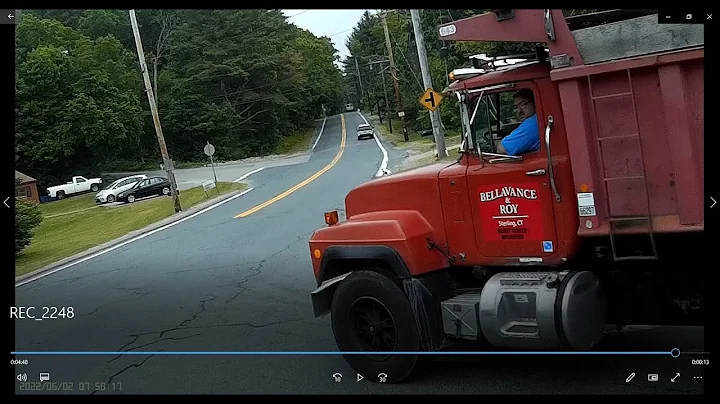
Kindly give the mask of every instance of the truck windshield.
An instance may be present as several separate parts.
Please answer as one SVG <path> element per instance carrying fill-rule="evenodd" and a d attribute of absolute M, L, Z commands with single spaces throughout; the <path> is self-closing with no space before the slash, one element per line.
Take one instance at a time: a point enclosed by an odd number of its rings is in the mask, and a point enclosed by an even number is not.
<path fill-rule="evenodd" d="M 471 127 L 471 133 L 473 137 L 473 142 L 480 151 L 486 153 L 496 153 L 495 143 L 512 132 L 520 123 L 514 115 L 513 91 L 499 93 L 487 94 L 481 98 L 473 100 L 469 109 L 470 117 L 475 114 Z"/>

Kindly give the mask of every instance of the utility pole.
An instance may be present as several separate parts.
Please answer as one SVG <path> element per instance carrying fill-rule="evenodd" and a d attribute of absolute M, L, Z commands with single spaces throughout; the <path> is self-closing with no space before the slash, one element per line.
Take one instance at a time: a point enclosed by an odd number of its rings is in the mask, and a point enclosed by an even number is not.
<path fill-rule="evenodd" d="M 432 88 L 432 81 L 429 68 L 424 40 L 419 13 L 419 10 L 411 9 L 410 12 L 420 64 L 423 82 L 425 89 Z M 438 156 L 438 158 L 447 157 L 447 152 L 445 144 L 445 139 L 440 116 L 438 108 L 429 112 L 430 118 L 435 140 Z"/>
<path fill-rule="evenodd" d="M 396 95 L 398 114 L 400 115 L 401 123 L 405 142 L 410 141 L 405 123 L 404 114 L 404 110 L 399 85 L 392 49 L 386 17 L 386 12 L 381 12 L 380 15 L 382 19 L 389 62 L 391 74 L 393 78 L 393 82 Z"/>
<path fill-rule="evenodd" d="M 146 63 L 135 12 L 132 8 L 129 13 L 140 65 L 151 112 L 162 156 L 165 169 L 167 173 L 173 199 L 174 203 L 174 208 L 176 213 L 182 211 L 173 170 L 172 161 L 169 156 L 161 126 L 156 103 Z"/>
<path fill-rule="evenodd" d="M 382 77 L 383 93 L 385 101 L 386 112 L 388 121 L 388 125 L 390 134 L 394 133 L 393 132 L 392 126 L 392 122 L 390 110 L 390 106 L 387 93 L 385 75 L 385 70 L 388 68 L 385 68 L 381 70 L 380 74 Z"/>
<path fill-rule="evenodd" d="M 360 88 L 360 94 L 359 101 L 358 110 L 360 110 L 360 102 L 362 102 L 362 100 L 364 93 L 362 81 L 359 68 L 358 60 L 357 56 L 353 56 L 353 58 L 355 62 L 356 67 L 356 71 Z"/>

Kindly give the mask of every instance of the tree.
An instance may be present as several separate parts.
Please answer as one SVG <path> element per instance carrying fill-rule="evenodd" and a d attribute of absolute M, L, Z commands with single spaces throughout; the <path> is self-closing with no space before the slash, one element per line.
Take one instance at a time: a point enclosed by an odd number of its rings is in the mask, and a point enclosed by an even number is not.
<path fill-rule="evenodd" d="M 342 102 L 344 87 L 340 70 L 336 66 L 337 52 L 328 38 L 321 38 L 290 23 L 280 10 L 139 10 L 137 16 L 170 157 L 179 162 L 205 161 L 202 147 L 210 140 L 217 148 L 216 158 L 230 160 L 272 153 L 283 137 L 314 126 L 313 119 L 322 117 L 322 106 L 331 107 Z M 16 142 L 18 167 L 36 173 L 41 184 L 67 176 L 106 170 L 143 170 L 156 167 L 160 159 L 153 123 L 146 97 L 127 10 L 35 10 L 27 13 L 18 27 L 16 37 Z"/>
<path fill-rule="evenodd" d="M 136 81 L 131 72 L 133 65 L 132 55 L 113 36 L 104 36 L 93 40 L 54 20 L 41 20 L 29 13 L 17 28 L 18 78 L 16 88 L 16 143 L 18 151 L 18 167 L 38 174 L 45 182 L 54 181 L 83 172 L 87 175 L 97 172 L 102 161 L 107 158 L 114 158 L 123 153 L 123 146 L 140 132 L 142 125 L 142 109 L 134 89 Z"/>
<path fill-rule="evenodd" d="M 16 198 L 15 205 L 15 254 L 16 256 L 30 244 L 36 227 L 42 222 L 42 214 L 38 207 L 35 203 Z"/>

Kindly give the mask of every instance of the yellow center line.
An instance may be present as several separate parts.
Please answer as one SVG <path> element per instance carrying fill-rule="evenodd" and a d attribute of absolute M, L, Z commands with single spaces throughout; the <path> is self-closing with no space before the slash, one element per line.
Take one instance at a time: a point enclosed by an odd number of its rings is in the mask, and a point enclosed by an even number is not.
<path fill-rule="evenodd" d="M 346 126 L 344 116 L 344 114 L 341 114 L 341 141 L 338 153 L 329 164 L 308 178 L 296 185 L 271 199 L 264 202 L 237 215 L 233 218 L 244 218 L 288 196 L 299 189 L 307 185 L 335 166 L 342 156 L 343 154 L 346 143 Z"/>

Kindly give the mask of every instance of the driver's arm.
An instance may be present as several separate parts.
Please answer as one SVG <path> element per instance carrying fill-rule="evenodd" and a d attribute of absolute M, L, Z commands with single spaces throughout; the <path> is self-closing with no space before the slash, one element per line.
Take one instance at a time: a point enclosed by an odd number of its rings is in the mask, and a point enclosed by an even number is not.
<path fill-rule="evenodd" d="M 506 155 L 508 154 L 507 151 L 503 145 L 502 142 L 503 139 L 498 139 L 500 140 L 495 141 L 495 149 L 498 154 L 502 154 Z"/>
<path fill-rule="evenodd" d="M 533 116 L 525 120 L 514 130 L 500 141 L 497 148 L 499 154 L 504 154 L 514 156 L 518 156 L 524 153 L 539 150 L 540 142 L 537 118 L 534 114 Z"/>

